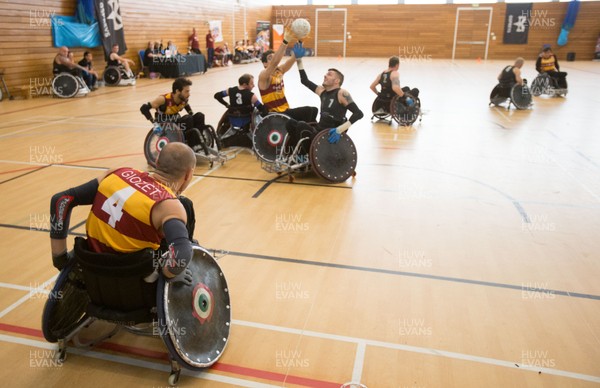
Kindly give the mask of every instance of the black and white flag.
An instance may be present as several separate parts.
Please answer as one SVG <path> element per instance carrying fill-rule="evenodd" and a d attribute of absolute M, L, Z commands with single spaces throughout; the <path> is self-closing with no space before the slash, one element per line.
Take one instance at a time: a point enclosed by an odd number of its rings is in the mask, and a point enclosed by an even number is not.
<path fill-rule="evenodd" d="M 503 43 L 508 44 L 527 44 L 529 27 L 529 20 L 531 13 L 532 3 L 518 3 L 514 4 L 506 4 L 506 12 Z"/>
<path fill-rule="evenodd" d="M 115 43 L 119 45 L 119 55 L 123 54 L 127 49 L 124 36 L 123 20 L 122 19 L 119 0 L 95 0 L 96 17 L 98 22 L 105 55 L 107 60 L 112 48 Z"/>

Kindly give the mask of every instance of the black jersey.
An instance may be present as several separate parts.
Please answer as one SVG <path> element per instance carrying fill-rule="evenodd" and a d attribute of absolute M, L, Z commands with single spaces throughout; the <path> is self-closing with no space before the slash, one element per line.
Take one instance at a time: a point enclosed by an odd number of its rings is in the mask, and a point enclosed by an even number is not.
<path fill-rule="evenodd" d="M 119 64 L 120 64 L 118 60 L 114 59 L 114 61 L 110 56 L 110 54 L 107 62 L 108 66 L 119 66 Z"/>
<path fill-rule="evenodd" d="M 63 72 L 67 72 L 70 73 L 71 71 L 71 69 L 67 66 L 56 62 L 57 55 L 54 60 L 53 63 L 53 74 L 56 75 Z"/>
<path fill-rule="evenodd" d="M 346 117 L 347 108 L 339 103 L 338 96 L 339 88 L 336 89 L 322 92 L 320 96 L 321 102 L 321 113 L 319 123 L 319 127 L 324 129 L 329 128 L 336 127 L 346 121 Z"/>
<path fill-rule="evenodd" d="M 236 86 L 228 89 L 228 95 L 230 100 L 230 104 L 231 110 L 237 110 L 240 115 L 247 115 L 251 114 L 253 110 L 252 99 L 254 94 L 251 90 L 247 89 L 240 89 Z"/>
<path fill-rule="evenodd" d="M 514 71 L 513 72 L 514 66 L 509 65 L 504 68 L 502 72 L 500 77 L 499 82 L 501 86 L 510 86 L 514 85 L 517 81 L 516 82 L 516 77 Z"/>
<path fill-rule="evenodd" d="M 395 92 L 392 88 L 391 77 L 391 71 L 386 71 L 388 72 L 383 72 L 380 76 L 379 84 L 381 85 L 381 89 L 380 96 L 386 98 L 390 99 L 395 96 Z"/>

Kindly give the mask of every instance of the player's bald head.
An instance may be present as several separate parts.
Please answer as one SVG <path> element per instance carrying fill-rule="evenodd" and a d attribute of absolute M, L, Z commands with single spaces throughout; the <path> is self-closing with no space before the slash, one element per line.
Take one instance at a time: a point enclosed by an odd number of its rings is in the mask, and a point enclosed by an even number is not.
<path fill-rule="evenodd" d="M 196 163 L 196 158 L 192 149 L 184 143 L 178 142 L 171 142 L 164 146 L 158 156 L 156 170 L 163 175 L 169 177 L 175 180 L 185 177 L 186 173 L 191 169 L 194 170 Z"/>

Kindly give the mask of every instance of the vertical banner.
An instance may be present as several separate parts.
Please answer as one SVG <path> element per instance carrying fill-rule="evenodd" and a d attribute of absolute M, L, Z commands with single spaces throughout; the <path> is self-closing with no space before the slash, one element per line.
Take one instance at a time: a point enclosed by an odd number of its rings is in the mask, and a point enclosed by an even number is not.
<path fill-rule="evenodd" d="M 284 25 L 282 24 L 274 24 L 273 27 L 273 50 L 277 50 L 282 43 L 283 39 L 284 31 Z"/>
<path fill-rule="evenodd" d="M 216 21 L 209 21 L 209 27 L 215 43 L 218 42 L 222 42 L 223 40 L 222 27 L 222 22 L 223 21 L 220 20 Z"/>
<path fill-rule="evenodd" d="M 256 41 L 261 47 L 261 52 L 267 51 L 270 47 L 270 27 L 271 25 L 269 21 L 257 21 L 256 28 Z"/>
<path fill-rule="evenodd" d="M 506 4 L 506 12 L 503 43 L 506 44 L 527 44 L 528 38 L 529 22 L 532 7 L 532 3 L 517 3 L 513 4 Z"/>
<path fill-rule="evenodd" d="M 126 52 L 127 48 L 125 41 L 123 23 L 120 8 L 119 0 L 95 0 L 96 18 L 97 18 L 106 60 L 110 54 L 112 47 L 115 43 L 119 45 L 119 50 L 118 54 L 120 55 Z"/>

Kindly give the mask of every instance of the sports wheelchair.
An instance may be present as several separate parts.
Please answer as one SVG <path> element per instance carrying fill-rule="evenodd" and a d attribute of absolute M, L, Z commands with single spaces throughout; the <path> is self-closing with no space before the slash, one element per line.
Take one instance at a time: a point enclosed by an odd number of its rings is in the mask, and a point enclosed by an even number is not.
<path fill-rule="evenodd" d="M 218 123 L 216 131 L 217 137 L 224 148 L 232 146 L 237 146 L 249 148 L 253 148 L 252 137 L 252 133 L 262 118 L 258 109 L 254 108 L 250 115 L 237 109 L 239 108 L 229 107 L 224 113 Z"/>
<path fill-rule="evenodd" d="M 509 87 L 499 84 L 495 86 L 490 95 L 490 101 L 489 105 L 499 106 L 501 104 L 508 101 L 507 109 L 510 109 L 510 104 L 514 105 L 517 109 L 522 110 L 530 108 L 532 104 L 532 93 L 527 85 L 527 81 L 525 79 L 523 85 L 515 84 Z"/>
<path fill-rule="evenodd" d="M 419 90 L 416 88 L 403 87 L 404 96 L 400 97 L 397 95 L 390 99 L 386 99 L 382 97 L 377 97 L 373 104 L 372 109 L 373 115 L 370 120 L 375 119 L 388 122 L 391 126 L 392 119 L 402 126 L 411 126 L 418 118 L 420 123 L 422 121 L 421 102 L 419 98 Z"/>
<path fill-rule="evenodd" d="M 322 130 L 311 140 L 309 136 L 302 136 L 294 148 L 288 147 L 289 137 L 285 124 L 291 119 L 284 114 L 272 113 L 261 119 L 253 133 L 253 150 L 261 161 L 261 167 L 266 171 L 280 175 L 286 173 L 290 182 L 294 181 L 293 172 L 307 172 L 312 170 L 321 178 L 332 183 L 341 183 L 352 177 L 356 176 L 357 152 L 354 143 L 347 134 L 342 134 L 340 141 L 334 145 L 328 142 L 329 130 Z M 304 150 L 310 142 L 308 153 Z"/>
<path fill-rule="evenodd" d="M 54 76 L 52 83 L 52 90 L 53 94 L 60 98 L 83 97 L 91 92 L 81 77 L 67 72 L 60 72 Z"/>
<path fill-rule="evenodd" d="M 122 66 L 109 66 L 104 70 L 103 77 L 104 81 L 107 86 L 132 86 L 136 84 L 136 79 L 130 77 L 127 73 L 126 69 Z"/>
<path fill-rule="evenodd" d="M 87 240 L 78 236 L 75 240 L 74 256 L 61 271 L 45 304 L 42 316 L 42 332 L 47 341 L 58 344 L 57 362 L 65 362 L 67 355 L 67 345 L 70 341 L 77 347 L 89 347 L 115 335 L 122 328 L 135 334 L 161 337 L 168 350 L 171 367 L 168 383 L 175 386 L 179 378 L 181 367 L 196 371 L 204 370 L 214 364 L 221 356 L 227 344 L 231 322 L 230 297 L 226 280 L 218 264 L 208 251 L 198 246 L 193 246 L 193 257 L 188 266 L 193 275 L 192 284 L 166 282 L 161 272 L 158 252 L 148 249 L 128 254 L 112 254 L 91 252 L 87 248 Z M 85 328 L 87 338 L 94 332 L 90 326 L 97 321 L 104 321 L 115 325 L 110 331 L 84 343 L 80 337 Z"/>
<path fill-rule="evenodd" d="M 539 73 L 536 77 L 532 83 L 531 88 L 531 94 L 537 97 L 543 94 L 551 96 L 564 96 L 568 93 L 568 89 L 559 87 L 557 79 L 553 77 L 546 73 Z"/>
<path fill-rule="evenodd" d="M 176 122 L 165 122 L 160 124 L 162 131 L 157 134 L 152 127 L 146 136 L 144 143 L 144 154 L 149 165 L 156 168 L 156 161 L 160 152 L 164 146 L 170 142 L 186 142 L 183 131 Z M 194 128 L 188 129 L 192 131 L 196 131 L 201 142 L 198 149 L 194 150 L 197 160 L 208 161 L 211 169 L 215 162 L 223 164 L 234 156 L 228 153 L 224 153 L 220 151 L 222 147 L 213 127 L 209 125 L 205 125 L 201 130 Z"/>

